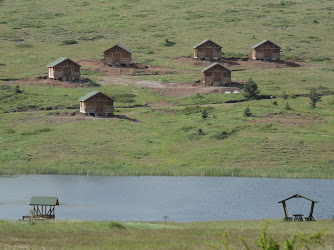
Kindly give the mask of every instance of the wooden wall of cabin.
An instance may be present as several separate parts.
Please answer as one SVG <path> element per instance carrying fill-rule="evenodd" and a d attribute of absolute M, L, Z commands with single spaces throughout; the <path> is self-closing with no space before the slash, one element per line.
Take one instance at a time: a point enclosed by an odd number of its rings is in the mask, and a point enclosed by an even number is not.
<path fill-rule="evenodd" d="M 271 60 L 279 60 L 280 58 L 280 48 L 273 44 L 264 44 L 252 50 L 252 59 L 256 59 Z"/>
<path fill-rule="evenodd" d="M 203 72 L 202 78 L 203 84 L 207 85 L 208 86 L 220 86 L 227 83 L 231 83 L 231 72 L 225 69 L 219 68 L 213 68 Z"/>
<path fill-rule="evenodd" d="M 49 68 L 49 78 L 53 78 L 57 79 L 62 78 L 67 79 L 65 80 L 80 79 L 80 66 L 79 66 L 68 60 L 65 61 L 59 64 L 54 67 L 53 68 Z M 50 69 L 53 71 L 53 76 L 51 77 L 50 76 Z"/>
<path fill-rule="evenodd" d="M 123 49 L 116 46 L 117 47 L 115 47 L 104 52 L 104 63 L 107 64 L 124 64 L 129 65 L 132 61 L 132 54 Z"/>
<path fill-rule="evenodd" d="M 103 95 L 99 94 L 99 95 L 94 96 L 86 101 L 80 102 L 80 112 L 84 113 L 93 114 L 105 114 L 103 113 L 113 114 L 114 110 L 113 104 L 113 100 Z"/>

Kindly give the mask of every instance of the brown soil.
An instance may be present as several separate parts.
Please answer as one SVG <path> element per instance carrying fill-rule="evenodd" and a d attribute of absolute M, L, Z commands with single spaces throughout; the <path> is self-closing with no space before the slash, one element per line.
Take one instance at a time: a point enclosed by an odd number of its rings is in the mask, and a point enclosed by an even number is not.
<path fill-rule="evenodd" d="M 102 60 L 103 59 L 90 59 L 86 60 L 82 60 L 78 62 L 78 63 L 86 69 L 90 71 L 103 73 L 104 74 L 108 76 L 123 76 L 147 75 L 156 74 L 163 75 L 172 73 L 173 70 L 171 69 L 157 66 L 153 66 L 140 64 L 135 63 L 129 66 L 121 66 L 123 67 L 105 65 Z"/>
<path fill-rule="evenodd" d="M 258 124 L 273 123 L 280 123 L 288 126 L 303 125 L 301 126 L 311 125 L 315 125 L 323 122 L 323 118 L 319 117 L 310 116 L 306 116 L 295 114 L 284 113 L 280 114 L 270 114 L 269 116 L 263 117 L 258 118 L 260 119 L 246 121 L 252 123 Z"/>
<path fill-rule="evenodd" d="M 220 60 L 210 61 L 206 61 L 196 60 L 190 57 L 182 57 L 173 60 L 191 65 L 198 66 L 204 68 L 210 65 L 214 62 L 220 63 L 224 66 L 232 70 L 251 70 L 255 68 L 268 69 L 275 69 L 291 67 L 315 67 L 315 65 L 300 61 L 295 61 L 291 60 L 285 61 L 282 60 L 278 61 L 269 61 L 251 60 L 240 58 L 224 58 Z"/>
<path fill-rule="evenodd" d="M 157 88 L 151 87 L 150 89 L 160 94 L 160 95 L 169 96 L 174 96 L 183 97 L 192 96 L 196 94 L 202 94 L 219 93 L 223 93 L 228 91 L 232 93 L 235 91 L 239 91 L 239 89 L 235 87 L 213 87 L 193 86 L 184 86 L 184 84 L 181 88 L 180 86 L 175 87 L 171 87 Z"/>

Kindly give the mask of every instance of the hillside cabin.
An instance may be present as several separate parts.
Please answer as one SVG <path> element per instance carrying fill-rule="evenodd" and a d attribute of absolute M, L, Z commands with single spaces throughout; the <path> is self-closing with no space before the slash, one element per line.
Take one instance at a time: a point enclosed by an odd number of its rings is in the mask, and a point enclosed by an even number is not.
<path fill-rule="evenodd" d="M 231 71 L 221 65 L 222 64 L 216 63 L 214 63 L 202 70 L 202 82 L 204 85 L 211 86 L 223 86 L 224 84 L 231 83 Z"/>
<path fill-rule="evenodd" d="M 280 58 L 280 47 L 277 45 L 268 40 L 265 40 L 261 42 L 252 47 L 252 50 L 251 59 L 256 60 L 270 60 L 268 61 L 275 60 L 279 60 Z"/>
<path fill-rule="evenodd" d="M 201 60 L 210 59 L 208 60 L 217 59 L 221 59 L 222 57 L 222 53 L 221 51 L 222 47 L 216 43 L 208 39 L 203 41 L 197 45 L 193 47 L 194 49 L 194 59 L 203 59 Z"/>
<path fill-rule="evenodd" d="M 31 197 L 31 200 L 29 204 L 31 206 L 33 206 L 33 212 L 32 216 L 35 218 L 54 219 L 55 217 L 55 206 L 59 205 L 59 202 L 57 197 L 45 197 L 33 196 L 35 197 Z"/>
<path fill-rule="evenodd" d="M 129 49 L 120 44 L 116 44 L 116 45 L 104 51 L 104 58 L 103 60 L 104 64 L 113 65 L 120 65 L 120 66 L 124 65 L 128 66 L 129 64 L 133 62 L 132 55 L 133 52 Z"/>
<path fill-rule="evenodd" d="M 64 80 L 68 81 L 73 80 L 79 80 L 80 78 L 80 68 L 81 66 L 70 59 L 65 57 L 61 57 L 48 65 L 49 77 L 51 79 L 60 80 Z"/>
<path fill-rule="evenodd" d="M 80 102 L 80 112 L 85 114 L 88 115 L 112 115 L 114 111 L 114 107 L 113 104 L 114 100 L 108 96 L 104 94 L 99 91 L 93 91 L 78 99 Z"/>

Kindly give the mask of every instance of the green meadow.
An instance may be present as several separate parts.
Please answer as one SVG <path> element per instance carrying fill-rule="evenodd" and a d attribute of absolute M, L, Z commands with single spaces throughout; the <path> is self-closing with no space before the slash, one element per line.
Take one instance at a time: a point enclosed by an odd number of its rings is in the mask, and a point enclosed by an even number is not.
<path fill-rule="evenodd" d="M 267 1 L 261 0 L 251 1 L 168 1 L 138 0 L 124 1 L 116 0 L 80 1 L 62 0 L 58 2 L 25 0 L 0 1 L 0 174 L 65 174 L 108 175 L 235 176 L 309 178 L 334 178 L 334 120 L 333 116 L 334 102 L 334 57 L 332 36 L 334 24 L 332 1 Z M 135 83 L 139 80 L 186 84 L 201 78 L 201 67 L 183 63 L 174 59 L 191 55 L 193 46 L 208 38 L 220 44 L 225 57 L 246 58 L 252 46 L 265 39 L 271 40 L 282 47 L 282 60 L 304 61 L 308 66 L 262 69 L 258 67 L 245 68 L 241 66 L 232 72 L 232 80 L 245 81 L 251 78 L 257 83 L 263 97 L 258 100 L 248 100 L 241 94 L 200 94 L 184 97 L 162 95 Z M 169 68 L 172 73 L 120 77 L 119 82 L 130 79 L 129 85 L 101 81 L 107 76 L 82 68 L 83 76 L 97 83 L 96 87 L 88 84 L 80 87 L 41 85 L 32 83 L 29 77 L 45 77 L 47 72 L 46 65 L 61 56 L 66 56 L 76 61 L 102 58 L 102 51 L 119 42 L 134 51 L 135 60 L 139 63 Z M 109 118 L 86 117 L 79 114 L 78 98 L 93 90 L 98 90 L 115 98 L 115 117 Z M 315 108 L 311 108 L 307 94 L 313 86 L 324 96 Z M 244 117 L 245 107 L 250 107 L 252 117 Z M 164 46 L 166 39 L 176 43 L 172 46 Z M 15 79 L 20 79 L 19 88 L 15 87 Z"/>
<path fill-rule="evenodd" d="M 293 249 L 332 249 L 334 242 L 333 220 L 322 220 L 314 222 L 283 222 L 279 220 L 274 220 L 269 223 L 266 237 L 261 237 L 266 221 L 227 221 L 183 223 L 167 222 L 167 224 L 155 222 L 127 222 L 105 221 L 101 222 L 87 221 L 36 221 L 30 222 L 0 221 L 0 248 L 7 249 L 15 248 L 34 249 L 123 249 L 246 249 L 242 239 L 250 249 L 274 249 L 270 248 L 257 247 L 265 242 L 269 242 L 271 238 L 283 248 L 284 243 L 287 239 L 292 243 L 293 235 L 297 235 Z M 309 248 L 300 247 L 305 246 Z"/>

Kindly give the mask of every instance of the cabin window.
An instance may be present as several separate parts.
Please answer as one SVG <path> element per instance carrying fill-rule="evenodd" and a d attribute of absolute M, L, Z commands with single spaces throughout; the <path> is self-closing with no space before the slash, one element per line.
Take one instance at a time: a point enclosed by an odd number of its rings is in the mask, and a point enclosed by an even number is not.
<path fill-rule="evenodd" d="M 62 68 L 60 67 L 55 67 L 55 69 L 54 67 L 55 71 L 60 72 L 62 71 Z"/>
<path fill-rule="evenodd" d="M 231 76 L 231 73 L 229 72 L 224 72 L 223 75 L 224 78 L 227 78 Z"/>
<path fill-rule="evenodd" d="M 280 53 L 280 50 L 278 49 L 273 49 L 273 53 Z"/>
<path fill-rule="evenodd" d="M 198 52 L 204 52 L 206 50 L 203 48 L 198 48 Z"/>
<path fill-rule="evenodd" d="M 208 77 L 212 77 L 212 72 L 205 72 L 205 76 Z"/>

